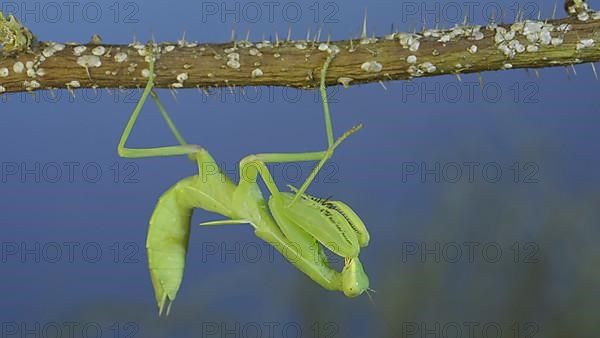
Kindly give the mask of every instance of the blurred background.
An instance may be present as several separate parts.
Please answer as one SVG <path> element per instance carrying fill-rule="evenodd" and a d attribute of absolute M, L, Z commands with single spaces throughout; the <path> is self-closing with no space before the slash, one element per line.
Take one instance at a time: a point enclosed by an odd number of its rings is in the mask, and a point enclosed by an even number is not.
<path fill-rule="evenodd" d="M 135 91 L 80 90 L 70 97 L 68 92 L 5 95 L 0 98 L 0 175 L 0 318 L 2 337 L 397 337 L 596 337 L 600 251 L 594 242 L 599 232 L 600 150 L 598 85 L 589 64 L 568 68 L 492 72 L 474 75 L 386 83 L 329 89 L 336 135 L 362 121 L 366 127 L 344 143 L 309 190 L 311 194 L 345 201 L 355 209 L 370 229 L 371 243 L 360 255 L 375 291 L 372 303 L 366 295 L 353 300 L 321 288 L 255 236 L 249 226 L 193 227 L 184 282 L 169 318 L 158 318 L 146 261 L 145 244 L 148 222 L 158 197 L 179 179 L 194 174 L 196 165 L 182 157 L 132 160 L 117 157 L 117 142 L 140 93 Z M 228 42 L 233 28 L 241 39 L 249 29 L 252 41 L 286 34 L 291 26 L 293 39 L 302 39 L 320 29 L 336 40 L 360 35 L 363 13 L 368 8 L 369 34 L 388 34 L 391 26 L 404 32 L 422 28 L 422 23 L 451 27 L 468 15 L 471 23 L 486 24 L 493 16 L 512 23 L 520 8 L 526 18 L 551 17 L 555 3 L 547 1 L 331 1 L 293 2 L 199 1 L 195 2 L 137 1 L 53 2 L 29 1 L 2 1 L 2 11 L 13 12 L 42 40 L 84 42 L 97 33 L 108 43 L 129 43 L 135 35 L 138 40 L 177 41 L 185 30 L 188 41 Z M 160 91 L 165 104 L 188 141 L 205 146 L 233 178 L 239 159 L 258 152 L 297 152 L 321 149 L 326 145 L 319 92 L 277 88 L 246 88 L 242 90 L 213 90 L 208 94 L 194 90 Z M 156 108 L 148 103 L 131 138 L 130 147 L 148 147 L 175 144 Z M 299 184 L 308 176 L 312 163 L 271 166 L 278 185 Z M 193 225 L 216 217 L 200 210 L 194 214 Z M 558 17 L 565 16 L 559 1 Z"/>

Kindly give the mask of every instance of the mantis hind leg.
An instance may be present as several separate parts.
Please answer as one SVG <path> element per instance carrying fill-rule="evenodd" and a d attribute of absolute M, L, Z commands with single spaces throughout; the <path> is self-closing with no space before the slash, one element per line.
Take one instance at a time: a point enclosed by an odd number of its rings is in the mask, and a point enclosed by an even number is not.
<path fill-rule="evenodd" d="M 150 56 L 149 69 L 150 73 L 148 81 L 143 93 L 132 114 L 121 136 L 117 149 L 119 156 L 127 158 L 135 158 L 158 157 L 167 156 L 190 155 L 191 157 L 201 149 L 199 145 L 187 144 L 177 129 L 164 108 L 157 95 L 153 90 L 155 74 L 154 70 L 155 60 L 154 56 Z M 144 105 L 149 95 L 152 96 L 168 126 L 181 145 L 150 148 L 127 148 L 125 145 Z"/>

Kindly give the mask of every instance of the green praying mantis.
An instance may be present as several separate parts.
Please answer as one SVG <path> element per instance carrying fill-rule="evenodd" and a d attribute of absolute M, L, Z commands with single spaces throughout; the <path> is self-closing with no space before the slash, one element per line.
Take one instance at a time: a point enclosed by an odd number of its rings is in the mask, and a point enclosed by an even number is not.
<path fill-rule="evenodd" d="M 150 272 L 160 316 L 168 303 L 167 316 L 177 295 L 183 276 L 190 234 L 192 212 L 196 207 L 223 215 L 227 219 L 200 224 L 207 226 L 230 224 L 250 224 L 258 237 L 272 245 L 294 265 L 325 289 L 343 292 L 347 297 L 356 297 L 369 290 L 369 280 L 358 257 L 361 248 L 368 245 L 370 237 L 365 225 L 356 213 L 346 203 L 313 197 L 304 193 L 322 167 L 342 141 L 361 128 L 360 123 L 334 141 L 325 83 L 327 70 L 338 51 L 330 51 L 321 72 L 320 87 L 324 110 L 328 148 L 322 151 L 299 153 L 275 153 L 250 155 L 239 161 L 240 180 L 237 185 L 221 171 L 203 175 L 203 169 L 219 167 L 207 150 L 198 145 L 188 144 L 177 129 L 153 88 L 155 79 L 156 45 L 152 44 L 150 49 L 148 82 L 125 128 L 118 145 L 118 153 L 121 157 L 134 158 L 186 155 L 198 164 L 198 174 L 182 179 L 171 187 L 160 197 L 150 220 L 146 245 Z M 138 149 L 126 148 L 125 144 L 148 97 L 151 96 L 171 131 L 180 145 Z M 297 161 L 320 161 L 299 189 L 291 187 L 292 193 L 280 192 L 267 168 L 267 163 L 299 162 Z M 345 263 L 341 273 L 330 267 L 323 246 L 344 259 Z M 260 175 L 271 195 L 267 204 L 257 182 Z"/>

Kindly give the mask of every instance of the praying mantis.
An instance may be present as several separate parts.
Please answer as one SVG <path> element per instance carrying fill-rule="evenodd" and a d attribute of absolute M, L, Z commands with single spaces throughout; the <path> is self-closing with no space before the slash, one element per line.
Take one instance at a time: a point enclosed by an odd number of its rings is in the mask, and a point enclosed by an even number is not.
<path fill-rule="evenodd" d="M 194 209 L 199 208 L 223 215 L 226 219 L 200 224 L 206 226 L 230 224 L 250 224 L 258 237 L 267 242 L 280 252 L 296 267 L 325 289 L 342 292 L 349 297 L 356 297 L 369 290 L 369 280 L 358 257 L 361 248 L 368 245 L 370 237 L 365 225 L 356 213 L 346 203 L 315 197 L 305 194 L 306 189 L 342 141 L 361 128 L 360 124 L 352 128 L 334 141 L 325 81 L 328 68 L 339 50 L 330 50 L 321 72 L 320 88 L 323 104 L 328 148 L 322 151 L 299 153 L 275 153 L 250 155 L 239 161 L 240 180 L 237 185 L 220 170 L 209 175 L 202 173 L 207 168 L 219 168 L 207 150 L 198 145 L 188 144 L 177 129 L 153 88 L 155 75 L 154 69 L 158 46 L 150 43 L 149 75 L 147 84 L 123 132 L 117 148 L 121 157 L 136 158 L 186 155 L 198 164 L 198 174 L 182 179 L 168 189 L 160 198 L 150 219 L 146 245 L 150 272 L 160 316 L 167 305 L 167 316 L 177 295 L 183 276 L 191 226 L 191 216 Z M 148 97 L 152 98 L 179 145 L 154 148 L 126 148 L 125 144 Z M 265 164 L 297 161 L 320 161 L 299 189 L 291 187 L 292 193 L 280 192 Z M 338 272 L 330 267 L 323 246 L 346 260 L 342 271 Z M 264 198 L 257 182 L 260 175 L 270 193 L 268 204 Z"/>

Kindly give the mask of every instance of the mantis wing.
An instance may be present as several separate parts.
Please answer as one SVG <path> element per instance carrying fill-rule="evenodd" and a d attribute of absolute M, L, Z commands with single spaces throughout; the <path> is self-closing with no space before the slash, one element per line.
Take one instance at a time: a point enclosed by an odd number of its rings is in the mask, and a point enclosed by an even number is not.
<path fill-rule="evenodd" d="M 300 256 L 306 257 L 318 264 L 328 265 L 328 260 L 317 240 L 291 220 L 287 214 L 285 209 L 286 201 L 279 196 L 273 195 L 269 201 L 269 207 L 279 227 L 289 241 L 291 246 L 296 247 Z"/>
<path fill-rule="evenodd" d="M 354 257 L 358 256 L 360 249 L 358 239 L 354 230 L 346 218 L 335 210 L 308 198 L 302 198 L 288 208 L 290 202 L 294 199 L 295 195 L 290 193 L 279 193 L 270 197 L 269 206 L 278 224 L 292 224 L 291 229 L 301 229 L 336 254 L 342 257 Z"/>
<path fill-rule="evenodd" d="M 357 236 L 360 247 L 366 247 L 370 240 L 370 236 L 366 227 L 358 215 L 346 204 L 340 201 L 328 201 L 324 203 L 324 204 L 331 208 L 335 209 L 339 213 L 346 219 L 352 228 L 355 232 Z"/>

